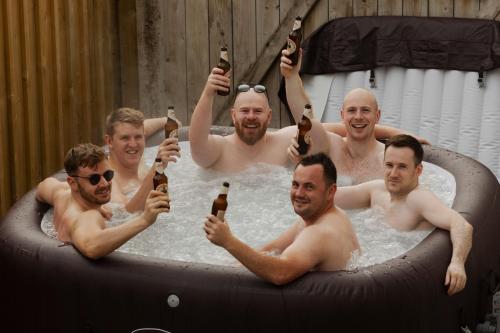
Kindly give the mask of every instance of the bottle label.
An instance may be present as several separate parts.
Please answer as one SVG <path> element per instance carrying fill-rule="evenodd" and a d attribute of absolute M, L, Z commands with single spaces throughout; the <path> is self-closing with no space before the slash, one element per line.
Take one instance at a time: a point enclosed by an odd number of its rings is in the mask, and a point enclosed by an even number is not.
<path fill-rule="evenodd" d="M 174 129 L 176 130 L 172 130 L 169 134 L 168 137 L 171 138 L 178 138 L 178 129 Z"/>
<path fill-rule="evenodd" d="M 301 27 L 301 21 L 299 20 L 295 20 L 293 26 L 292 30 L 299 30 Z"/>
<path fill-rule="evenodd" d="M 168 184 L 164 183 L 159 185 L 156 188 L 156 190 L 162 192 L 166 194 L 168 193 Z"/>
<path fill-rule="evenodd" d="M 311 142 L 311 135 L 309 130 L 308 132 L 306 132 L 304 136 L 304 140 L 306 144 L 310 144 Z"/>
<path fill-rule="evenodd" d="M 224 210 L 218 210 L 217 213 L 217 218 L 221 220 L 222 221 L 224 220 L 225 212 Z"/>
<path fill-rule="evenodd" d="M 289 53 L 289 55 L 293 54 L 296 50 L 297 47 L 296 46 L 295 42 L 289 38 L 287 40 L 287 50 Z"/>
<path fill-rule="evenodd" d="M 220 58 L 226 61 L 227 62 L 229 62 L 228 52 L 226 51 L 221 51 L 220 54 Z"/>
<path fill-rule="evenodd" d="M 311 108 L 305 108 L 303 113 L 303 117 L 304 116 L 310 119 L 313 119 L 314 115 L 313 117 L 313 112 Z"/>

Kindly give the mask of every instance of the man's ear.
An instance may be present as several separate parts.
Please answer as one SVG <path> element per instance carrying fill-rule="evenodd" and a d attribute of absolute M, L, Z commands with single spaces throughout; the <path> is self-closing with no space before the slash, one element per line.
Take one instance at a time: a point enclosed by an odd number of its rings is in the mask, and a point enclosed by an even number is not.
<path fill-rule="evenodd" d="M 73 177 L 69 176 L 66 179 L 66 180 L 69 185 L 72 192 L 78 192 L 78 185 Z"/>
<path fill-rule="evenodd" d="M 328 189 L 328 190 L 327 194 L 330 200 L 333 200 L 333 196 L 334 197 L 337 190 L 337 186 L 336 183 L 333 183 Z"/>
<path fill-rule="evenodd" d="M 235 113 L 236 111 L 234 107 L 232 107 L 231 110 L 231 116 L 233 124 L 234 127 L 235 121 Z"/>
<path fill-rule="evenodd" d="M 379 123 L 381 115 L 381 110 L 379 109 L 377 109 L 377 115 L 376 113 L 377 117 L 377 123 Z"/>
<path fill-rule="evenodd" d="M 112 137 L 110 135 L 106 134 L 105 133 L 104 140 L 105 138 L 105 142 L 109 147 L 112 141 Z"/>
<path fill-rule="evenodd" d="M 416 170 L 417 176 L 420 176 L 422 173 L 423 169 L 423 165 L 424 164 L 420 163 L 416 166 Z"/>
<path fill-rule="evenodd" d="M 269 125 L 271 121 L 272 117 L 272 110 L 273 109 L 269 108 L 268 118 L 267 121 L 267 125 Z"/>

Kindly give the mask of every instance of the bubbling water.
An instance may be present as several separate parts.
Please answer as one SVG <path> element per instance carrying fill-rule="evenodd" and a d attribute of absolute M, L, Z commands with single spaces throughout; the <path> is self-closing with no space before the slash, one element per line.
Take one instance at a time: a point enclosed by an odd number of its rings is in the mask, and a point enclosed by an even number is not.
<path fill-rule="evenodd" d="M 229 205 L 225 217 L 234 235 L 254 248 L 258 248 L 278 236 L 295 222 L 297 218 L 290 201 L 289 194 L 293 171 L 283 167 L 258 164 L 238 174 L 225 174 L 200 168 L 192 161 L 188 142 L 181 142 L 182 156 L 176 163 L 170 163 L 166 170 L 169 180 L 169 191 L 171 199 L 171 213 L 160 214 L 155 224 L 130 240 L 117 250 L 122 252 L 174 260 L 222 265 L 237 265 L 235 259 L 222 248 L 214 245 L 208 241 L 202 228 L 206 217 L 210 212 L 211 204 L 217 196 L 221 184 L 227 180 L 230 184 L 228 199 Z M 347 212 L 351 219 L 360 243 L 362 254 L 353 258 L 349 268 L 361 267 L 383 262 L 402 254 L 412 248 L 433 230 L 403 232 L 397 231 L 384 223 L 382 214 L 370 209 Z M 455 179 L 446 170 L 425 162 L 423 174 L 420 178 L 420 184 L 432 190 L 447 206 L 451 206 L 455 193 Z M 114 217 L 108 222 L 108 226 L 115 226 L 133 217 L 116 204 L 110 204 Z M 42 230 L 54 237 L 53 213 L 50 209 L 42 221 Z M 151 166 L 158 148 L 152 147 L 145 150 L 145 161 Z"/>

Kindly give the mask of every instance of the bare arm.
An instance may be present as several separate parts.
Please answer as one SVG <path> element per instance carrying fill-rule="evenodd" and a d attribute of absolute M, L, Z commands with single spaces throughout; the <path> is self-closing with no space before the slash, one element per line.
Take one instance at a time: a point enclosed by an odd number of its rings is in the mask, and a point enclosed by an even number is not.
<path fill-rule="evenodd" d="M 144 127 L 145 137 L 147 140 L 147 138 L 155 133 L 160 130 L 163 129 L 167 121 L 167 117 L 161 117 L 159 118 L 155 118 L 145 119 L 144 122 Z"/>
<path fill-rule="evenodd" d="M 259 251 L 267 252 L 276 251 L 281 254 L 293 241 L 298 233 L 300 229 L 300 222 L 298 221 L 295 223 L 277 238 L 274 240 L 264 245 Z"/>
<path fill-rule="evenodd" d="M 66 182 L 62 182 L 53 177 L 49 177 L 44 180 L 37 186 L 36 195 L 36 199 L 42 202 L 47 203 L 54 206 L 57 196 L 62 191 L 69 190 L 69 184 Z"/>
<path fill-rule="evenodd" d="M 452 257 L 446 273 L 445 281 L 445 285 L 449 285 L 448 294 L 452 295 L 459 292 L 465 287 L 466 281 L 466 274 L 464 266 L 472 245 L 472 241 L 473 227 L 457 212 L 450 208 L 445 206 L 434 194 L 429 191 L 418 191 L 417 195 L 412 197 L 412 205 L 414 202 L 421 214 L 427 221 L 439 228 L 449 230 L 453 249 L 452 253 Z"/>
<path fill-rule="evenodd" d="M 319 256 L 316 251 L 317 247 L 317 239 L 313 241 L 311 238 L 305 237 L 298 239 L 291 245 L 278 257 L 269 256 L 252 248 L 235 237 L 230 232 L 228 224 L 221 221 L 211 214 L 205 223 L 204 229 L 207 234 L 207 238 L 213 243 L 219 246 L 223 247 L 251 271 L 258 276 L 276 285 L 282 285 L 288 283 L 304 274 L 317 265 L 319 261 Z"/>
<path fill-rule="evenodd" d="M 91 259 L 97 259 L 110 253 L 119 247 L 131 238 L 155 222 L 158 214 L 169 211 L 169 201 L 166 195 L 160 192 L 155 191 L 151 191 L 147 199 L 146 206 L 143 214 L 116 227 L 106 228 L 105 222 L 101 214 L 96 210 L 90 210 L 85 212 L 80 215 L 70 229 L 70 234 L 71 240 L 77 249 L 85 256 Z"/>
<path fill-rule="evenodd" d="M 338 187 L 334 197 L 334 204 L 343 209 L 350 209 L 369 208 L 371 205 L 371 196 L 373 191 L 376 187 L 380 185 L 381 180 L 375 180 L 356 185 L 348 186 Z"/>
<path fill-rule="evenodd" d="M 230 83 L 229 77 L 223 75 L 223 70 L 218 68 L 214 68 L 208 78 L 207 82 L 200 98 L 194 110 L 191 120 L 189 135 L 191 151 L 193 160 L 199 165 L 203 167 L 210 167 L 220 157 L 222 141 L 217 137 L 210 134 L 210 129 L 212 122 L 212 108 L 214 98 L 218 90 L 227 90 Z"/>
<path fill-rule="evenodd" d="M 291 60 L 287 56 L 288 52 L 285 48 L 282 52 L 280 67 L 281 73 L 285 80 L 286 93 L 287 97 L 287 101 L 293 116 L 296 123 L 298 123 L 301 119 L 305 104 L 310 104 L 310 101 L 306 93 L 301 79 L 299 73 L 302 57 L 302 51 L 300 49 L 299 60 L 296 66 L 291 66 Z"/>

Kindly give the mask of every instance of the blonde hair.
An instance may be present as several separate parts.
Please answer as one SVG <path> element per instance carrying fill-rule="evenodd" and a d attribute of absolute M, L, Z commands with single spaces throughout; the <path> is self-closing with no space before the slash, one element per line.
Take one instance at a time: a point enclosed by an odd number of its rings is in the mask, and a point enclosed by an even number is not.
<path fill-rule="evenodd" d="M 106 134 L 110 136 L 114 134 L 115 125 L 121 123 L 128 123 L 136 127 L 143 126 L 144 118 L 144 114 L 140 111 L 132 108 L 124 107 L 123 108 L 119 108 L 115 110 L 109 114 L 106 120 Z"/>

